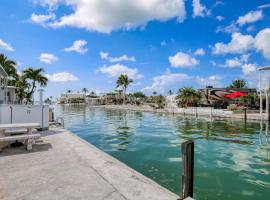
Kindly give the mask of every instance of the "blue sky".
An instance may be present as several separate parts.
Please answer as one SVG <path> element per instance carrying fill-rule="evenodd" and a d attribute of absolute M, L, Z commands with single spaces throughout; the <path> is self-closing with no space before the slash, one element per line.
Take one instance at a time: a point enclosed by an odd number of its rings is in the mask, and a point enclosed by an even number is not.
<path fill-rule="evenodd" d="M 128 91 L 143 91 L 149 94 L 155 91 L 166 94 L 169 89 L 175 91 L 184 86 L 191 86 L 198 88 L 208 85 L 219 86 L 227 86 L 233 79 L 244 78 L 253 87 L 257 86 L 257 75 L 256 68 L 270 64 L 270 1 L 253 1 L 239 0 L 232 1 L 196 0 L 137 0 L 88 0 L 28 0 L 24 1 L 12 0 L 1 0 L 0 19 L 0 52 L 17 61 L 19 72 L 28 67 L 43 67 L 50 81 L 46 90 L 46 96 L 58 96 L 67 90 L 78 91 L 85 87 L 91 90 L 101 92 L 115 90 L 115 80 L 119 74 L 126 73 L 135 81 Z"/>

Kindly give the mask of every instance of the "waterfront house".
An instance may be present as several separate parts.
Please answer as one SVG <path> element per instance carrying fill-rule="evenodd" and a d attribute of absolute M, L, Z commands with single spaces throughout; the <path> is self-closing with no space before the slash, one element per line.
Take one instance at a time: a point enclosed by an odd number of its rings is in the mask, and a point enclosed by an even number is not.
<path fill-rule="evenodd" d="M 7 74 L 1 65 L 0 66 L 0 104 L 14 104 L 16 101 L 16 97 L 15 90 L 16 88 L 12 86 L 8 86 L 7 84 L 8 80 L 8 76 Z"/>
<path fill-rule="evenodd" d="M 226 98 L 225 95 L 235 92 L 240 92 L 248 94 L 253 94 L 257 95 L 257 90 L 254 88 L 215 88 L 210 86 L 203 89 L 199 89 L 198 91 L 199 91 L 201 95 L 201 99 L 200 104 L 202 106 L 224 107 L 225 109 L 228 105 L 233 104 L 237 104 L 239 103 L 239 99 L 235 98 L 235 99 Z"/>

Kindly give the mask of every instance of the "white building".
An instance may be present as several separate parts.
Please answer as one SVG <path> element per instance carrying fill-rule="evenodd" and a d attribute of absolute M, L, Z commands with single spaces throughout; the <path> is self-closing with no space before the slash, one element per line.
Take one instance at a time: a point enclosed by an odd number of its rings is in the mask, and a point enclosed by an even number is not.
<path fill-rule="evenodd" d="M 76 100 L 80 100 L 82 104 L 84 101 L 85 103 L 86 94 L 84 93 L 62 93 L 58 102 L 63 104 L 68 103 L 72 103 L 76 101 Z"/>
<path fill-rule="evenodd" d="M 16 101 L 16 97 L 15 90 L 16 88 L 12 86 L 7 86 L 8 79 L 8 75 L 7 74 L 1 65 L 0 66 L 0 104 L 14 104 Z"/>
<path fill-rule="evenodd" d="M 15 92 L 16 88 L 12 86 L 7 86 L 8 80 L 8 76 L 7 74 L 1 65 L 0 66 L 0 124 L 26 123 L 39 123 L 41 127 L 41 129 L 48 129 L 49 123 L 49 106 L 40 104 L 41 105 L 18 105 L 16 99 L 16 94 Z"/>

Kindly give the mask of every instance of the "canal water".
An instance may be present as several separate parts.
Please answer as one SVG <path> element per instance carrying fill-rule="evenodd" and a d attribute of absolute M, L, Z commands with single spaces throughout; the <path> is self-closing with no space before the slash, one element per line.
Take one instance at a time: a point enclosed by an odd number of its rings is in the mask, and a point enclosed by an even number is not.
<path fill-rule="evenodd" d="M 267 124 L 251 122 L 245 123 L 240 121 L 203 118 L 177 116 L 144 112 L 111 110 L 99 108 L 93 108 L 85 106 L 56 106 L 55 109 L 56 116 L 63 116 L 66 128 L 92 144 L 116 158 L 175 193 L 179 195 L 181 186 L 181 143 L 189 139 L 195 140 L 195 198 L 198 200 L 216 200 L 235 199 L 239 200 L 256 199 L 270 199 L 270 135 Z"/>

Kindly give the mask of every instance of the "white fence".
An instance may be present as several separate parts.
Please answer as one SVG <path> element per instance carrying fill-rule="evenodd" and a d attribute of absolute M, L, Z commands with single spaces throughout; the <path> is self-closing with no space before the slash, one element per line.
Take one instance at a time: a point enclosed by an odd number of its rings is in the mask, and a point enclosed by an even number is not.
<path fill-rule="evenodd" d="M 3 104 L 1 105 L 0 106 L 0 124 L 15 123 L 39 123 L 42 129 L 47 129 L 49 125 L 49 106 L 45 105 L 13 105 Z"/>

